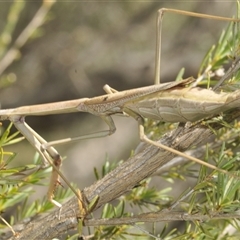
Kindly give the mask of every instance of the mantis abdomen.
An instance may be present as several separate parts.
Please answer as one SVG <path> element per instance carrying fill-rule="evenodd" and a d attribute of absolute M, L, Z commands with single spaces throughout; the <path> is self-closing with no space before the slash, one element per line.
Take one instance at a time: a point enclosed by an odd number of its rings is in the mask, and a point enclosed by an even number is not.
<path fill-rule="evenodd" d="M 185 122 L 189 121 L 192 122 L 221 113 L 221 112 L 235 108 L 240 106 L 240 89 L 232 93 L 216 93 L 209 89 L 198 88 L 198 87 L 193 88 L 187 87 L 189 88 L 174 88 L 166 90 L 153 93 L 128 102 L 124 104 L 124 108 L 138 114 L 144 118 L 148 118 L 161 121 L 168 122 Z"/>

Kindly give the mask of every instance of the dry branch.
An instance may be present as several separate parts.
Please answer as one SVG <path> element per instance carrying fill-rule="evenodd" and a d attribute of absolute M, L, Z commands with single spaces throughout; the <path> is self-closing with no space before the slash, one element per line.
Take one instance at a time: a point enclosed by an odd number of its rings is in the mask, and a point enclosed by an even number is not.
<path fill-rule="evenodd" d="M 93 211 L 108 203 L 129 191 L 141 181 L 150 176 L 162 166 L 163 166 L 174 158 L 173 154 L 167 151 L 151 146 L 146 146 L 142 151 L 127 160 L 103 178 L 92 185 L 84 189 L 83 192 L 84 196 L 90 201 L 97 195 L 99 196 L 99 200 Z M 58 219 L 59 213 L 59 209 L 52 212 L 47 215 L 40 218 L 32 219 L 29 223 L 16 226 L 13 228 L 20 234 L 16 237 L 13 237 L 9 239 L 51 239 L 71 229 L 76 228 L 77 224 L 78 224 L 76 216 L 79 214 L 79 210 L 77 198 L 73 197 L 63 205 L 60 219 Z M 199 124 L 188 126 L 180 126 L 175 130 L 168 134 L 165 134 L 160 141 L 161 143 L 181 151 L 184 151 L 192 147 L 205 142 L 215 134 L 207 127 L 199 123 Z M 224 121 L 229 123 L 240 117 L 240 112 L 236 110 L 224 117 Z M 99 220 L 102 223 L 107 220 L 109 225 L 109 220 L 90 219 L 86 219 L 85 225 L 96 225 Z M 150 216 L 155 216 L 155 221 L 160 221 L 158 213 L 146 213 Z M 222 127 L 219 123 L 212 123 L 211 127 L 216 130 Z M 184 212 L 178 214 L 179 217 L 184 216 Z M 182 218 L 182 220 L 189 220 L 190 217 L 186 218 Z M 145 221 L 143 217 L 140 217 L 141 221 Z M 129 220 L 126 219 L 126 224 L 129 224 Z"/>

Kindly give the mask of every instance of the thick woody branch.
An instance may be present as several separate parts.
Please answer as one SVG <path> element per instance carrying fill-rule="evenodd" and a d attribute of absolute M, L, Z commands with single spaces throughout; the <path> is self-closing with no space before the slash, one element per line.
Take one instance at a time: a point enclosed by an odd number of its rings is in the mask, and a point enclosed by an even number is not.
<path fill-rule="evenodd" d="M 144 179 L 152 175 L 156 171 L 174 158 L 173 154 L 167 151 L 152 146 L 146 145 L 140 152 L 127 160 L 103 178 L 85 189 L 82 192 L 85 198 L 90 202 L 95 196 L 99 195 L 99 200 L 93 211 L 108 203 L 131 190 L 135 186 Z M 73 197 L 63 205 L 60 220 L 59 217 L 59 209 L 43 217 L 34 219 L 27 224 L 16 226 L 14 229 L 19 232 L 18 237 L 13 237 L 10 239 L 51 239 L 70 229 L 76 228 L 77 224 L 77 217 L 80 213 L 77 198 Z M 207 141 L 210 137 L 214 135 L 209 128 L 201 124 L 197 124 L 193 126 L 181 126 L 170 133 L 165 135 L 160 141 L 161 143 L 180 151 L 184 151 L 199 144 Z M 240 111 L 234 111 L 225 117 L 224 121 L 229 122 L 229 123 L 240 116 Z M 216 130 L 222 127 L 220 124 L 214 123 L 210 126 Z M 95 220 L 86 219 L 85 225 L 92 225 Z M 147 221 L 147 218 L 141 217 L 141 222 Z M 188 220 L 188 217 L 184 219 L 185 215 L 181 220 Z M 126 218 L 126 224 L 129 224 L 127 220 Z M 123 221 L 119 224 L 125 224 Z M 155 213 L 147 213 L 151 215 Z M 179 216 L 183 216 L 182 212 Z"/>

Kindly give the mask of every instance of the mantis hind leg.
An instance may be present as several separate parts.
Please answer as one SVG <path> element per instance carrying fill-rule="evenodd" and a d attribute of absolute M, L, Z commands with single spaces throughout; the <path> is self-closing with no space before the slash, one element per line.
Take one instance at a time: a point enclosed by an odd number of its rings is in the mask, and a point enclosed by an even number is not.
<path fill-rule="evenodd" d="M 160 84 L 161 82 L 161 78 L 160 74 L 161 68 L 160 70 L 161 62 L 161 44 L 162 36 L 161 31 L 162 33 L 162 28 L 163 16 L 165 12 L 173 13 L 176 14 L 189 16 L 194 17 L 207 19 L 224 21 L 231 22 L 240 22 L 240 19 L 237 19 L 225 17 L 211 15 L 198 13 L 180 10 L 174 9 L 162 8 L 158 10 L 156 26 L 156 44 L 155 63 L 155 75 L 154 84 Z"/>
<path fill-rule="evenodd" d="M 139 115 L 135 113 L 128 109 L 124 109 L 124 113 L 125 112 L 130 116 L 132 117 L 138 122 L 139 126 L 139 134 L 140 140 L 157 147 L 173 153 L 174 154 L 188 159 L 192 161 L 218 171 L 225 174 L 233 176 L 227 171 L 222 169 L 221 169 L 215 166 L 204 161 L 194 157 L 186 154 L 170 147 L 159 142 L 149 139 L 145 133 L 144 126 L 144 119 Z"/>

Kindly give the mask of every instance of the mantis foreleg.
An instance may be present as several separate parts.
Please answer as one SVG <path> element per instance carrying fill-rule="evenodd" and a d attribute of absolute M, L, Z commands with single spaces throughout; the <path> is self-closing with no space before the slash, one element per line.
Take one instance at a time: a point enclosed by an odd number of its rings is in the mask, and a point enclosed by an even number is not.
<path fill-rule="evenodd" d="M 58 207 L 61 208 L 62 205 L 55 200 L 53 199 L 54 195 L 54 192 L 56 188 L 60 183 L 59 179 L 59 175 L 62 178 L 75 194 L 77 197 L 78 195 L 76 191 L 71 185 L 61 172 L 60 169 L 62 161 L 61 155 L 60 155 L 54 147 L 50 146 L 49 145 L 47 149 L 42 148 L 43 145 L 48 143 L 36 132 L 26 123 L 23 117 L 15 116 L 11 119 L 17 129 L 23 134 L 30 143 L 39 153 L 44 160 L 45 161 L 52 166 L 53 169 L 51 178 L 47 194 L 48 200 Z"/>

